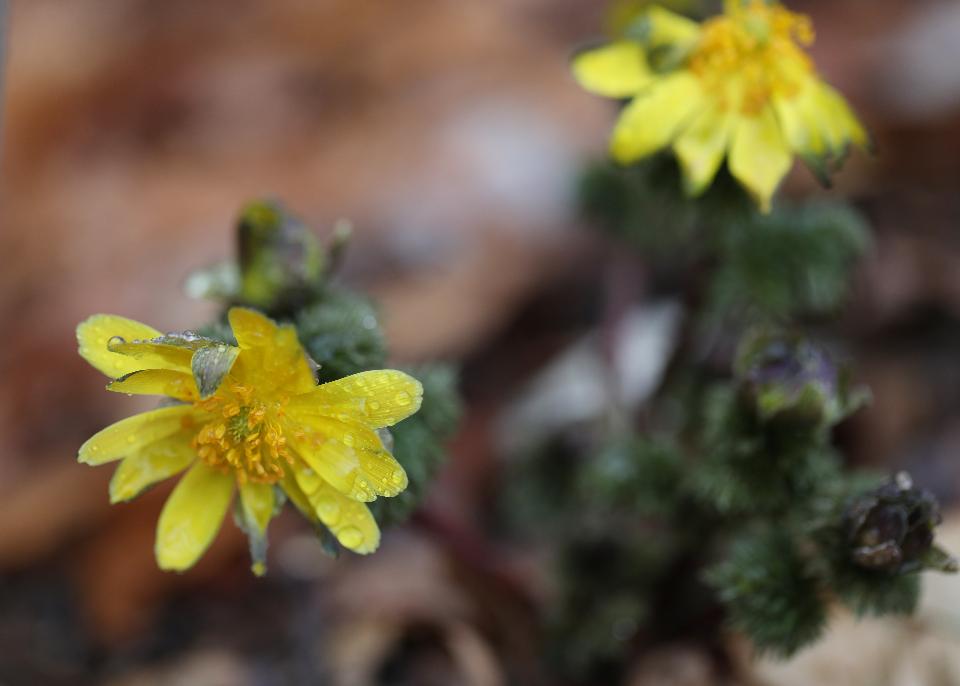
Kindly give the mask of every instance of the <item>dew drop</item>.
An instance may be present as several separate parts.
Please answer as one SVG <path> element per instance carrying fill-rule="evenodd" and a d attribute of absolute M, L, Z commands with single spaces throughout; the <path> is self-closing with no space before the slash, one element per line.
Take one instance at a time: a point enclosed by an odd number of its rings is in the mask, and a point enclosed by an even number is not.
<path fill-rule="evenodd" d="M 379 410 L 381 406 L 380 402 L 376 401 L 371 401 L 369 404 L 370 409 L 374 411 L 375 411 Z"/>
<path fill-rule="evenodd" d="M 115 347 L 125 344 L 126 342 L 124 338 L 120 336 L 113 336 L 107 340 L 107 348 L 112 350 Z"/>
<path fill-rule="evenodd" d="M 338 534 L 338 538 L 343 545 L 348 548 L 353 548 L 359 546 L 363 540 L 363 535 L 356 527 L 348 526 L 341 530 Z"/>
<path fill-rule="evenodd" d="M 126 440 L 128 444 L 132 445 L 137 442 L 136 441 L 136 437 L 132 435 L 128 435 L 130 436 L 127 436 Z"/>
<path fill-rule="evenodd" d="M 400 406 L 406 406 L 410 405 L 411 401 L 411 397 L 409 393 L 405 391 L 401 391 L 396 394 L 395 398 L 395 402 Z"/>
<path fill-rule="evenodd" d="M 394 484 L 399 486 L 404 482 L 405 478 L 405 473 L 401 470 L 395 470 L 391 475 L 391 480 Z"/>
<path fill-rule="evenodd" d="M 353 447 L 356 441 L 354 435 L 350 433 L 348 433 L 343 436 L 343 444 L 349 447 Z"/>
<path fill-rule="evenodd" d="M 330 497 L 322 497 L 317 504 L 317 512 L 322 521 L 329 526 L 334 526 L 339 519 L 340 508 L 336 500 Z"/>

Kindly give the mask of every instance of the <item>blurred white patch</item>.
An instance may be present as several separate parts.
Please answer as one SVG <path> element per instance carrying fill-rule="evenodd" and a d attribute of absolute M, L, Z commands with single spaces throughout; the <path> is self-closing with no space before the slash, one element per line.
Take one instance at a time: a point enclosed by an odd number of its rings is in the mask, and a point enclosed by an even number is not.
<path fill-rule="evenodd" d="M 940 115 L 960 106 L 960 3 L 951 1 L 918 8 L 914 20 L 908 23 L 895 38 L 892 47 L 884 53 L 889 62 L 889 71 L 884 71 L 882 83 L 885 98 L 899 113 L 912 117 L 923 118 Z"/>
<path fill-rule="evenodd" d="M 682 315 L 681 307 L 676 302 L 670 301 L 632 309 L 624 319 L 614 344 L 613 357 L 613 370 L 608 370 L 602 356 L 601 343 L 597 332 L 592 332 L 572 345 L 555 359 L 532 381 L 524 394 L 504 412 L 499 432 L 500 445 L 507 454 L 518 452 L 565 426 L 598 419 L 606 413 L 613 401 L 627 411 L 633 410 L 649 396 L 657 386 L 674 345 Z"/>
<path fill-rule="evenodd" d="M 570 141 L 572 135 L 555 122 L 549 112 L 543 112 L 528 102 L 485 102 L 482 107 L 468 109 L 449 125 L 444 137 L 454 154 L 465 162 L 473 172 L 481 202 L 509 213 L 527 230 L 551 230 L 569 223 L 572 196 L 579 167 L 576 151 Z"/>
<path fill-rule="evenodd" d="M 573 199 L 580 165 L 575 136 L 536 104 L 519 100 L 487 101 L 475 98 L 440 121 L 435 141 L 421 150 L 406 174 L 387 194 L 380 211 L 394 230 L 387 234 L 388 248 L 398 262 L 412 266 L 428 266 L 450 261 L 452 254 L 475 246 L 475 232 L 495 230 L 513 235 L 522 240 L 570 230 L 574 223 Z"/>

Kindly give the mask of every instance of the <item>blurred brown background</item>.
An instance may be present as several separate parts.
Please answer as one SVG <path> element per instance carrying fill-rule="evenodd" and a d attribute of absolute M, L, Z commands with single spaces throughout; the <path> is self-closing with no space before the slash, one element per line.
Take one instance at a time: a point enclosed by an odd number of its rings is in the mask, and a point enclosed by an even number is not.
<path fill-rule="evenodd" d="M 497 422 L 540 365 L 582 333 L 607 248 L 576 214 L 575 187 L 582 164 L 602 154 L 615 106 L 579 91 L 566 70 L 573 48 L 602 34 L 605 0 L 207 0 L 12 0 L 8 7 L 0 173 L 0 437 L 0 684 L 537 684 L 536 615 L 550 585 L 533 559 L 484 531 L 484 513 L 497 470 Z M 199 567 L 184 576 L 161 574 L 152 559 L 154 521 L 167 489 L 159 487 L 131 505 L 107 505 L 109 471 L 75 464 L 76 448 L 94 430 L 139 408 L 138 401 L 102 392 L 102 378 L 75 354 L 74 327 L 94 311 L 126 315 L 168 330 L 201 323 L 213 308 L 187 299 L 179 289 L 186 274 L 230 254 L 234 214 L 245 200 L 274 195 L 322 231 L 343 216 L 357 227 L 343 277 L 379 298 L 392 351 L 400 363 L 439 358 L 465 360 L 466 419 L 423 517 L 389 535 L 374 557 L 327 560 L 297 518 L 281 518 L 272 526 L 271 575 L 256 581 L 247 571 L 245 543 L 230 523 Z M 819 32 L 814 54 L 825 77 L 846 93 L 877 139 L 877 157 L 854 156 L 830 194 L 853 199 L 871 220 L 877 238 L 842 324 L 876 402 L 854 420 L 843 437 L 855 463 L 906 468 L 949 503 L 960 482 L 960 77 L 960 6 L 953 0 L 808 0 L 791 5 L 812 15 Z M 845 672 L 801 671 L 837 664 L 827 646 L 794 664 L 745 668 L 744 683 L 882 683 Z M 637 666 L 635 683 L 709 683 L 696 656 L 679 651 Z M 879 623 L 835 635 L 888 658 L 904 626 Z M 934 604 L 960 627 L 957 591 L 941 584 Z M 916 635 L 935 643 L 931 655 L 959 651 L 921 617 Z M 883 672 L 887 683 L 935 683 L 914 680 L 908 655 Z M 788 194 L 823 193 L 800 168 L 788 181 Z"/>

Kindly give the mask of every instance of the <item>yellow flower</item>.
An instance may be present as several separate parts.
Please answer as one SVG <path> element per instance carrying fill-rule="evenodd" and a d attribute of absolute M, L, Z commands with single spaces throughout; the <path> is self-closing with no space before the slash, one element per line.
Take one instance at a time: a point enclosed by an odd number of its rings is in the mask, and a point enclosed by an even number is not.
<path fill-rule="evenodd" d="M 407 487 L 407 473 L 385 448 L 376 430 L 393 425 L 420 409 L 422 384 L 398 370 L 368 371 L 320 385 L 292 326 L 279 326 L 252 309 L 231 308 L 228 318 L 239 346 L 226 345 L 190 334 L 164 334 L 148 326 L 117 316 L 95 315 L 78 326 L 79 353 L 92 365 L 114 379 L 106 388 L 121 393 L 168 396 L 173 403 L 123 420 L 97 433 L 80 448 L 79 461 L 93 466 L 122 459 L 110 484 L 111 503 L 129 500 L 154 483 L 187 470 L 164 505 L 158 524 L 155 551 L 160 568 L 180 571 L 192 566 L 212 542 L 237 490 L 236 519 L 250 538 L 255 573 L 263 574 L 267 525 L 286 497 L 312 522 L 327 527 L 344 547 L 358 553 L 371 553 L 379 545 L 380 531 L 366 504 L 379 496 L 395 496 Z"/>
<path fill-rule="evenodd" d="M 635 40 L 620 40 L 576 56 L 572 71 L 581 85 L 589 91 L 609 97 L 633 99 L 622 112 L 611 138 L 611 155 L 621 163 L 632 163 L 671 145 L 683 168 L 687 193 L 696 196 L 708 188 L 726 154 L 730 171 L 747 189 L 765 212 L 769 209 L 772 196 L 797 154 L 826 182 L 831 167 L 839 165 L 852 143 L 865 148 L 869 137 L 841 95 L 821 80 L 802 46 L 813 42 L 813 27 L 808 17 L 790 12 L 779 3 L 760 0 L 725 0 L 725 12 L 700 24 L 658 7 L 650 8 L 639 24 Z"/>

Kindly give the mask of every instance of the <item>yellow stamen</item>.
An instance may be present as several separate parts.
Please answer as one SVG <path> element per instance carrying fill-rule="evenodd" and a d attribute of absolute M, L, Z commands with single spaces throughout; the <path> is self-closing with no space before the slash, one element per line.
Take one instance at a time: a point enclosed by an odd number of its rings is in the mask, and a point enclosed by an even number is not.
<path fill-rule="evenodd" d="M 234 473 L 239 483 L 275 483 L 284 475 L 283 463 L 292 464 L 293 459 L 286 447 L 286 441 L 277 419 L 278 411 L 282 409 L 284 402 L 279 402 L 271 413 L 265 405 L 254 400 L 251 389 L 237 384 L 223 390 L 209 399 L 198 402 L 197 406 L 209 413 L 211 419 L 200 428 L 192 442 L 200 459 L 210 466 L 225 473 Z"/>
<path fill-rule="evenodd" d="M 799 92 L 802 79 L 813 70 L 812 62 L 799 46 L 811 44 L 814 38 L 812 23 L 808 17 L 794 13 L 779 5 L 769 5 L 761 0 L 732 0 L 727 2 L 725 13 L 704 23 L 700 41 L 689 60 L 689 67 L 701 80 L 723 110 L 732 110 L 747 116 L 759 116 L 774 96 L 793 97 Z"/>

